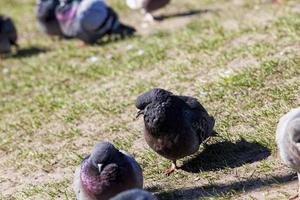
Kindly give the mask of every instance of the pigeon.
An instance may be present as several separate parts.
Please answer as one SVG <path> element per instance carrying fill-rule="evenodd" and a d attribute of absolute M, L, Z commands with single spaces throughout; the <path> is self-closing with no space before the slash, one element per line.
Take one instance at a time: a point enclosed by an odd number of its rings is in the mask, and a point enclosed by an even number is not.
<path fill-rule="evenodd" d="M 157 200 L 157 198 L 155 197 L 150 193 L 146 191 L 139 189 L 133 189 L 131 190 L 130 190 L 123 192 L 112 198 L 109 200 Z"/>
<path fill-rule="evenodd" d="M 127 0 L 126 2 L 129 8 L 134 9 L 141 9 L 144 14 L 145 14 L 145 18 L 146 20 L 151 22 L 155 21 L 155 19 L 151 13 L 152 12 L 161 8 L 165 6 L 169 3 L 170 3 L 170 0 Z"/>
<path fill-rule="evenodd" d="M 18 49 L 17 38 L 17 31 L 12 20 L 8 17 L 1 15 L 0 16 L 0 53 L 10 53 L 11 51 L 11 47 L 12 45 L 17 47 Z"/>
<path fill-rule="evenodd" d="M 74 181 L 74 189 L 76 196 L 76 200 L 107 200 L 111 198 L 121 192 L 131 189 L 139 188 L 143 188 L 143 179 L 142 170 L 139 165 L 132 156 L 125 152 L 117 150 L 110 142 L 98 142 L 93 148 L 90 156 L 88 156 L 82 161 L 80 166 L 76 169 Z"/>
<path fill-rule="evenodd" d="M 277 126 L 276 135 L 276 142 L 279 150 L 280 156 L 284 163 L 296 171 L 298 176 L 299 183 L 299 187 L 298 194 L 290 198 L 291 199 L 296 199 L 300 197 L 300 106 L 299 108 L 293 109 L 289 112 L 281 117 Z"/>
<path fill-rule="evenodd" d="M 59 6 L 59 0 L 37 0 L 36 3 L 36 17 L 38 21 L 39 27 L 40 25 L 41 30 L 50 36 L 55 36 L 64 37 L 64 36 L 60 27 L 57 19 L 55 13 L 56 8 Z"/>
<path fill-rule="evenodd" d="M 123 37 L 131 35 L 135 32 L 135 29 L 129 26 L 122 24 L 119 20 L 117 13 L 102 0 L 61 0 L 60 6 L 56 9 L 56 15 L 59 21 L 61 29 L 62 29 L 64 34 L 70 37 L 74 37 L 79 39 L 86 43 L 91 44 L 95 43 L 101 38 L 106 35 L 111 35 L 115 34 Z"/>
<path fill-rule="evenodd" d="M 172 161 L 172 165 L 170 169 L 165 172 L 168 176 L 177 169 L 176 160 L 193 154 L 198 150 L 201 143 L 210 136 L 215 136 L 216 134 L 213 129 L 215 122 L 214 118 L 208 114 L 204 107 L 200 104 L 198 100 L 189 96 L 177 96 L 168 91 L 159 88 L 155 88 L 140 95 L 137 99 L 135 104 L 137 109 L 139 109 L 137 117 L 144 114 L 144 134 L 147 144 L 155 151 L 162 156 Z"/>

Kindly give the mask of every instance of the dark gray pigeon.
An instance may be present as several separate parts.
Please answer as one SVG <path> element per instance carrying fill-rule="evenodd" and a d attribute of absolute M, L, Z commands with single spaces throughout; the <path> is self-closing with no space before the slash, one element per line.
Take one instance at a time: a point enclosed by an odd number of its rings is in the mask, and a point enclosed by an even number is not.
<path fill-rule="evenodd" d="M 145 15 L 146 20 L 153 21 L 154 21 L 154 18 L 152 14 L 150 13 L 161 8 L 165 6 L 169 3 L 170 3 L 170 0 L 126 0 L 128 7 L 130 7 L 132 9 L 142 9 L 142 11 Z"/>
<path fill-rule="evenodd" d="M 295 108 L 297 109 L 293 109 L 289 112 L 280 118 L 277 128 L 276 133 L 276 142 L 279 150 L 280 156 L 284 163 L 296 171 L 298 175 L 298 179 L 299 183 L 298 187 L 298 193 L 289 199 L 299 199 L 300 195 L 300 108 Z"/>
<path fill-rule="evenodd" d="M 120 22 L 118 16 L 115 11 L 111 8 L 102 0 L 86 0 L 82 1 L 78 0 L 61 0 L 61 4 L 56 11 L 56 15 L 59 21 L 62 30 L 64 34 L 70 37 L 74 37 L 78 38 L 86 43 L 95 43 L 101 38 L 106 35 L 112 35 L 114 34 L 123 37 L 128 35 L 132 35 L 135 31 L 135 29 L 131 27 L 125 25 Z"/>
<path fill-rule="evenodd" d="M 36 17 L 42 31 L 51 36 L 58 36 L 63 37 L 63 34 L 60 27 L 57 19 L 55 13 L 56 8 L 59 6 L 59 0 L 37 0 L 36 3 Z"/>
<path fill-rule="evenodd" d="M 156 88 L 140 95 L 136 101 L 136 106 L 139 110 L 138 115 L 144 114 L 144 123 L 145 131 L 144 133 L 146 141 L 151 148 L 159 154 L 173 162 L 171 168 L 165 173 L 168 175 L 175 171 L 176 167 L 176 160 L 190 155 L 194 153 L 199 149 L 199 145 L 207 138 L 216 134 L 213 130 L 215 122 L 214 118 L 210 116 L 202 105 L 195 98 L 187 96 L 177 96 L 166 90 Z"/>
<path fill-rule="evenodd" d="M 82 161 L 81 166 L 78 167 L 75 173 L 74 184 L 74 188 L 76 195 L 77 200 L 107 200 L 121 192 L 131 189 L 143 187 L 143 179 L 142 170 L 139 165 L 132 156 L 123 151 L 120 151 L 114 147 L 111 143 L 107 142 L 98 142 L 93 148 L 90 156 L 87 157 Z"/>
<path fill-rule="evenodd" d="M 18 49 L 17 38 L 17 31 L 12 20 L 8 17 L 1 15 L 0 16 L 0 53 L 7 53 L 11 52 L 11 46 L 13 45 L 17 47 Z"/>
<path fill-rule="evenodd" d="M 139 189 L 133 189 L 121 193 L 114 197 L 109 200 L 158 200 L 152 194 L 146 191 Z"/>

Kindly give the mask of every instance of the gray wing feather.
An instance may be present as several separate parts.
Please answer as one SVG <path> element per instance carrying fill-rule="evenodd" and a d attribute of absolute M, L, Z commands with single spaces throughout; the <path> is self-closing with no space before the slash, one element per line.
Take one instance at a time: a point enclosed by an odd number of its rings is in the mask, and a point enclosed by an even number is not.
<path fill-rule="evenodd" d="M 134 158 L 134 157 L 127 153 L 127 152 L 120 150 L 120 152 L 124 154 L 129 161 L 133 168 L 135 172 L 137 181 L 140 188 L 143 188 L 143 175 L 142 170 L 140 166 Z"/>

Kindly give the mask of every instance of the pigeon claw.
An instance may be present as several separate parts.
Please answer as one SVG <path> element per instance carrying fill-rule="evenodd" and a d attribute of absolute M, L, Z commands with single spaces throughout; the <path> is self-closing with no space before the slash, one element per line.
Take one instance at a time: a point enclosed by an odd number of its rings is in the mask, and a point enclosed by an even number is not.
<path fill-rule="evenodd" d="M 154 24 L 156 21 L 156 20 L 152 14 L 148 13 L 146 13 L 144 17 L 144 21 L 150 23 L 150 24 Z"/>
<path fill-rule="evenodd" d="M 299 199 L 298 196 L 299 198 L 299 194 L 296 194 L 292 196 L 288 199 L 291 200 L 295 200 Z"/>
<path fill-rule="evenodd" d="M 174 161 L 171 166 L 168 170 L 167 169 L 165 173 L 168 177 L 169 176 L 176 171 L 177 167 L 176 165 L 176 161 Z"/>

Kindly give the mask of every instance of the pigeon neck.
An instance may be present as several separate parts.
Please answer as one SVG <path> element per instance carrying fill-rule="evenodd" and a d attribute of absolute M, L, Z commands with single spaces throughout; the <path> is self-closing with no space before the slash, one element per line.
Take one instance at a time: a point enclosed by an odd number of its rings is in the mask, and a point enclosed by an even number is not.
<path fill-rule="evenodd" d="M 67 4 L 59 8 L 57 12 L 57 16 L 58 20 L 64 22 L 64 21 L 68 21 L 74 18 L 76 15 L 79 5 L 80 4 L 76 1 L 70 4 Z"/>

